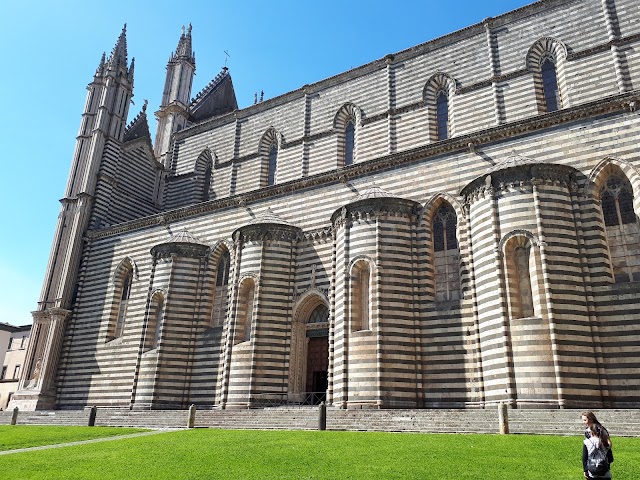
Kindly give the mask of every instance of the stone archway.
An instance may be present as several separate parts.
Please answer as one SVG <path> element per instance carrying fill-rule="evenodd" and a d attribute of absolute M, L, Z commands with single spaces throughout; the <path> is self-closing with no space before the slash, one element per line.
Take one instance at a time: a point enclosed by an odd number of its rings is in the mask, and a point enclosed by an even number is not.
<path fill-rule="evenodd" d="M 289 380 L 288 390 L 289 394 L 289 401 L 297 403 L 308 403 L 317 404 L 325 400 L 328 381 L 328 323 L 329 311 L 327 305 L 320 296 L 312 295 L 303 302 L 297 310 L 292 326 L 292 333 Z"/>

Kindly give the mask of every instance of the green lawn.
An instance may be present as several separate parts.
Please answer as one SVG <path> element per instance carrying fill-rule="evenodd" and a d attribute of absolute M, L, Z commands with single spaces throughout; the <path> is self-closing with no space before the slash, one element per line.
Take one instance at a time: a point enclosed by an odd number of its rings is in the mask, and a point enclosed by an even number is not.
<path fill-rule="evenodd" d="M 75 427 L 53 426 L 20 426 L 0 425 L 0 451 L 24 448 L 37 446 L 72 442 L 91 439 L 122 435 L 139 432 L 148 431 L 143 429 L 107 427 Z"/>
<path fill-rule="evenodd" d="M 582 437 L 529 436 L 404 434 L 357 432 L 245 431 L 198 429 L 193 430 L 162 433 L 156 435 L 33 452 L 0 455 L 0 470 L 5 478 L 28 479 L 260 479 L 460 479 L 582 479 L 581 463 Z M 612 468 L 614 479 L 638 479 L 640 470 L 640 438 L 614 438 L 615 460 Z"/>

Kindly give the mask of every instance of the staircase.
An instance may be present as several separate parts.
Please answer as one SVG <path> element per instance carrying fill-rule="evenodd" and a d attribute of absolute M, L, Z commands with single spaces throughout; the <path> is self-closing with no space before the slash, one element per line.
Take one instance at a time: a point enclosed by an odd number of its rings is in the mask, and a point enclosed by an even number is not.
<path fill-rule="evenodd" d="M 499 433 L 498 408 L 455 410 L 442 409 L 392 410 L 344 410 L 327 407 L 326 430 L 434 433 Z M 318 407 L 273 407 L 264 409 L 232 410 L 196 410 L 195 428 L 313 430 L 318 429 Z M 558 410 L 517 410 L 509 409 L 508 416 L 510 433 L 517 434 L 582 435 L 581 411 L 572 409 Z M 188 410 L 133 410 L 98 408 L 95 422 L 96 426 L 111 426 L 157 428 L 187 428 Z M 613 437 L 620 436 L 640 437 L 640 410 L 636 409 L 595 410 L 598 418 L 607 428 Z M 65 411 L 51 411 L 19 412 L 17 425 L 88 425 L 89 410 Z M 10 424 L 12 411 L 0 412 L 0 424 Z"/>

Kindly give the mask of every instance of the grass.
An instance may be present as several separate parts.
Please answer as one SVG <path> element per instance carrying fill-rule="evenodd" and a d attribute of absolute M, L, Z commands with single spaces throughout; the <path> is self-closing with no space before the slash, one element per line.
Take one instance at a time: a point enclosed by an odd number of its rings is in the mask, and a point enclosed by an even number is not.
<path fill-rule="evenodd" d="M 0 470 L 6 478 L 33 479 L 213 479 L 429 479 L 507 479 L 511 480 L 548 478 L 555 479 L 582 479 L 581 459 L 582 437 L 568 437 L 513 435 L 504 436 L 492 435 L 400 434 L 374 432 L 244 431 L 197 429 L 113 441 L 0 456 Z M 615 480 L 640 478 L 640 438 L 615 438 L 614 443 L 615 461 L 612 469 Z"/>
<path fill-rule="evenodd" d="M 0 451 L 71 442 L 114 436 L 146 431 L 142 429 L 110 427 L 75 427 L 53 426 L 18 426 L 0 425 Z"/>

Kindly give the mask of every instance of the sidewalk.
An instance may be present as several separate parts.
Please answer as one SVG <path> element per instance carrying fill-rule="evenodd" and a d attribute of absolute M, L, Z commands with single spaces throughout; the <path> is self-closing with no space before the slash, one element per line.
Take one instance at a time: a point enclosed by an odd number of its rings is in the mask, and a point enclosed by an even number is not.
<path fill-rule="evenodd" d="M 4 455 L 25 452 L 56 448 L 60 448 L 65 447 L 93 443 L 117 440 L 152 435 L 178 430 L 170 430 L 164 429 L 162 430 L 156 430 L 145 432 L 129 434 L 99 438 L 80 441 L 57 444 L 39 446 L 24 448 L 2 451 L 0 451 L 0 455 Z"/>

